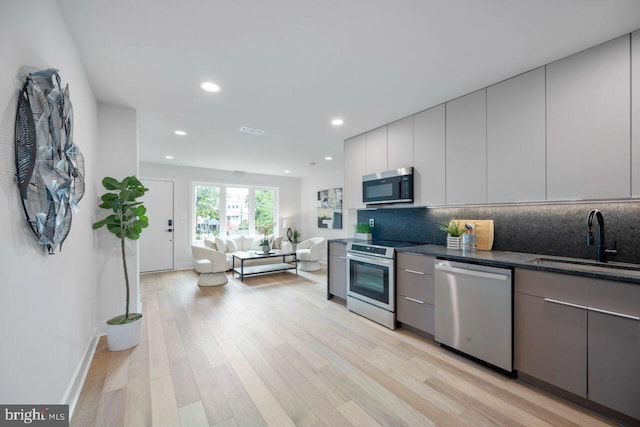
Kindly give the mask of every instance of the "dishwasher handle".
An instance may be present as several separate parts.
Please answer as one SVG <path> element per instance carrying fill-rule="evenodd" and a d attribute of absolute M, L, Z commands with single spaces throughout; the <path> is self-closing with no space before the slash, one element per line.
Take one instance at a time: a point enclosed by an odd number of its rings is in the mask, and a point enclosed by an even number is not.
<path fill-rule="evenodd" d="M 495 280 L 511 280 L 509 275 L 493 273 L 470 269 L 454 267 L 443 264 L 436 264 L 434 269 L 450 273 L 461 274 L 470 276 L 490 279 Z"/>

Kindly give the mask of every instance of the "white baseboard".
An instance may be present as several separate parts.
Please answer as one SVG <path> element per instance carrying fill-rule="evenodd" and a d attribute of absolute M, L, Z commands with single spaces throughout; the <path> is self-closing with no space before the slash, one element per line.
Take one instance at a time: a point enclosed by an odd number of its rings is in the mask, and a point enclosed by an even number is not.
<path fill-rule="evenodd" d="M 103 322 L 98 322 L 95 327 L 88 344 L 82 359 L 74 374 L 64 395 L 61 404 L 69 404 L 69 418 L 72 418 L 78 400 L 94 355 L 96 350 L 97 344 L 101 333 L 99 333 L 100 329 L 104 329 Z"/>

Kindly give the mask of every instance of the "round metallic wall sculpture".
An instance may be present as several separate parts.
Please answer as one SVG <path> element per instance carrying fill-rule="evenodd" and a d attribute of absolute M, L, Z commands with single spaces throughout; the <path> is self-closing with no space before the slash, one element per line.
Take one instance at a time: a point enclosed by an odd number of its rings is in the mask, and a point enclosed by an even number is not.
<path fill-rule="evenodd" d="M 72 215 L 71 210 L 78 211 L 78 203 L 84 195 L 85 188 L 84 177 L 84 159 L 79 149 L 73 142 L 73 113 L 68 86 L 62 88 L 60 77 L 56 68 L 29 73 L 19 94 L 16 117 L 15 139 L 16 174 L 17 182 L 26 220 L 38 243 L 51 254 L 61 247 L 71 228 Z"/>

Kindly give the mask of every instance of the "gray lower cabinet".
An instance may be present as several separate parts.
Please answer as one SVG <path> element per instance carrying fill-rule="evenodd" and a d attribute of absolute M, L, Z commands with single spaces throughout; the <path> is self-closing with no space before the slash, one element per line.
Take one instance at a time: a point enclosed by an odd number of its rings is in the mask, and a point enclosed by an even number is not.
<path fill-rule="evenodd" d="M 589 312 L 588 345 L 588 381 L 589 399 L 610 408 L 640 420 L 640 365 L 639 361 L 640 349 L 640 324 L 638 320 L 591 311 Z"/>
<path fill-rule="evenodd" d="M 514 362 L 515 368 L 519 371 L 582 397 L 587 397 L 586 371 L 587 367 L 587 310 L 547 301 L 541 297 L 515 293 L 514 302 L 515 306 L 514 313 Z"/>
<path fill-rule="evenodd" d="M 396 318 L 400 322 L 427 333 L 433 335 L 435 331 L 434 326 L 434 277 L 433 272 L 435 258 L 428 256 L 405 253 L 399 253 L 397 257 L 396 280 Z"/>
<path fill-rule="evenodd" d="M 640 421 L 640 364 L 637 359 L 640 352 L 640 285 L 547 272 L 515 269 L 514 326 L 514 364 L 518 371 Z"/>
<path fill-rule="evenodd" d="M 347 295 L 347 270 L 346 247 L 346 243 L 333 242 L 329 242 L 329 251 L 328 292 L 330 296 L 335 296 L 345 300 Z"/>

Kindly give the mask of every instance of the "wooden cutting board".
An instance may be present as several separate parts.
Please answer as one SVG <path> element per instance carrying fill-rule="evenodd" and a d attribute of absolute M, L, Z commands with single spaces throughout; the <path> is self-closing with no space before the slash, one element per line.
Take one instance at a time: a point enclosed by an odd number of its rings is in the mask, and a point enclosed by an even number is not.
<path fill-rule="evenodd" d="M 477 220 L 463 219 L 457 220 L 454 221 L 460 221 L 460 225 L 462 226 L 466 223 L 475 223 L 475 233 L 477 236 L 477 250 L 491 250 L 492 248 L 494 237 L 494 220 Z"/>

